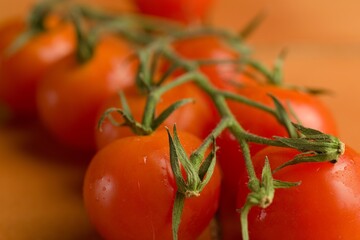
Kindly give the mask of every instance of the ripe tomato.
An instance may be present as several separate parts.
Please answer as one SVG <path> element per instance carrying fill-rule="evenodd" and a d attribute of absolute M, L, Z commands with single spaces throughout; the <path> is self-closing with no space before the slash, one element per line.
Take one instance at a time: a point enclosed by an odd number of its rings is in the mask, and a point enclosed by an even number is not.
<path fill-rule="evenodd" d="M 195 1 L 191 0 L 134 0 L 134 2 L 140 12 L 146 14 L 169 19 L 177 21 L 188 24 L 197 24 L 202 22 L 207 16 L 211 7 L 213 0 L 199 0 Z"/>
<path fill-rule="evenodd" d="M 91 59 L 84 63 L 79 63 L 74 53 L 73 54 L 57 64 L 54 68 L 50 69 L 39 86 L 37 94 L 37 104 L 41 121 L 50 132 L 59 140 L 67 145 L 88 150 L 95 148 L 95 141 L 94 132 L 97 114 L 104 101 L 113 94 L 121 89 L 133 84 L 135 71 L 134 64 L 130 63 L 128 57 L 132 52 L 132 48 L 124 41 L 116 37 L 107 36 L 102 38 L 96 47 L 94 54 Z"/>
<path fill-rule="evenodd" d="M 167 132 L 161 129 L 148 136 L 133 136 L 120 139 L 113 142 L 98 152 L 92 160 L 87 170 L 84 183 L 84 196 L 85 206 L 91 221 L 101 235 L 106 239 L 172 239 L 171 223 L 172 219 L 172 209 L 177 188 L 170 164 L 170 156 Z M 212 177 L 202 192 L 200 197 L 186 198 L 179 231 L 179 239 L 196 239 L 208 225 L 214 215 L 217 208 L 220 189 L 220 173 L 218 168 L 216 167 Z M 186 132 L 179 132 L 179 137 L 184 149 L 188 154 L 194 151 L 201 143 L 200 139 Z"/>
<path fill-rule="evenodd" d="M 178 129 L 180 130 L 189 132 L 201 138 L 205 138 L 217 124 L 219 117 L 209 97 L 200 89 L 192 83 L 187 83 L 173 89 L 165 93 L 160 100 L 156 109 L 156 114 L 159 114 L 173 103 L 182 99 L 190 98 L 194 100 L 194 103 L 189 103 L 175 110 L 163 123 L 159 128 L 166 126 L 170 128 L 176 123 Z M 99 149 L 103 147 L 116 139 L 135 134 L 129 129 L 131 128 L 114 126 L 107 118 L 102 125 L 102 131 L 96 131 L 96 142 Z M 124 92 L 127 101 L 135 120 L 140 122 L 143 114 L 146 100 L 146 95 L 142 94 L 135 86 L 127 89 Z M 112 107 L 121 108 L 121 104 L 119 96 L 116 94 L 111 97 L 100 110 L 100 116 L 104 113 L 106 109 Z M 112 113 L 113 118 L 120 122 L 124 122 L 123 118 L 117 113 Z"/>
<path fill-rule="evenodd" d="M 295 240 L 306 239 L 346 239 L 350 240 L 360 239 L 360 155 L 349 147 L 346 147 L 345 153 L 339 158 L 338 162 L 334 164 L 329 162 L 317 163 L 306 163 L 289 166 L 273 174 L 274 178 L 278 180 L 294 182 L 302 181 L 299 186 L 286 189 L 276 189 L 273 202 L 267 209 L 261 209 L 255 206 L 249 213 L 249 223 L 250 239 L 291 239 Z M 273 169 L 283 163 L 292 159 L 298 152 L 292 149 L 271 147 L 267 147 L 255 155 L 253 159 L 256 171 L 260 176 L 265 157 L 267 156 Z M 245 182 L 241 182 L 239 186 L 238 208 L 240 208 L 244 202 L 248 191 Z"/>
<path fill-rule="evenodd" d="M 267 85 L 260 85 L 256 86 L 249 86 L 238 89 L 239 94 L 257 102 L 273 107 L 274 105 L 272 100 L 267 94 L 271 94 L 278 98 L 283 105 L 289 110 L 288 105 L 290 104 L 292 110 L 298 117 L 304 126 L 316 129 L 329 134 L 337 135 L 336 123 L 329 110 L 317 97 L 298 91 Z M 223 172 L 223 182 L 220 209 L 219 215 L 225 239 L 239 239 L 241 235 L 238 225 L 238 217 L 235 211 L 235 203 L 236 195 L 233 190 L 237 187 L 240 174 L 245 167 L 242 153 L 236 140 L 230 132 L 226 131 L 218 138 L 217 143 L 219 147 L 218 154 L 218 160 Z M 245 130 L 258 135 L 270 138 L 274 136 L 287 136 L 287 132 L 283 126 L 279 124 L 271 114 L 247 105 L 232 101 L 229 101 L 229 106 L 239 122 Z M 266 146 L 257 144 L 249 143 L 252 156 Z"/>
<path fill-rule="evenodd" d="M 52 19 L 47 30 L 34 36 L 14 53 L 9 53 L 8 50 L 12 44 L 27 28 L 24 20 L 19 18 L 14 18 L 4 23 L 0 28 L 0 61 L 0 101 L 7 105 L 15 117 L 36 116 L 36 88 L 46 71 L 58 61 L 73 52 L 76 44 L 74 29 L 70 23 L 58 23 L 56 25 Z"/>
<path fill-rule="evenodd" d="M 242 57 L 238 53 L 229 46 L 219 37 L 212 35 L 202 35 L 178 40 L 173 43 L 173 47 L 178 55 L 187 60 L 236 60 Z M 204 65 L 200 67 L 201 72 L 207 76 L 212 84 L 220 89 L 227 90 L 233 90 L 233 91 L 239 87 L 238 85 L 254 85 L 257 83 L 245 74 L 239 71 L 239 67 L 238 64 L 230 63 L 223 63 L 219 64 L 214 64 Z"/>

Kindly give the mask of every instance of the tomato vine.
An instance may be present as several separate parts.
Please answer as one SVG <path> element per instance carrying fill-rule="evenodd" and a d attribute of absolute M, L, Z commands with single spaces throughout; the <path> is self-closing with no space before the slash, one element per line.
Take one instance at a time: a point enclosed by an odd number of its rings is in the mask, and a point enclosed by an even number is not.
<path fill-rule="evenodd" d="M 110 14 L 80 5 L 76 5 L 61 11 L 63 19 L 70 19 L 76 30 L 77 42 L 77 60 L 83 64 L 93 57 L 94 49 L 101 35 L 106 33 L 117 34 L 131 42 L 138 50 L 133 58 L 137 58 L 139 65 L 136 76 L 136 83 L 138 87 L 147 97 L 146 103 L 141 121 L 136 121 L 127 102 L 126 95 L 120 92 L 119 97 L 123 108 L 110 108 L 103 115 L 99 122 L 100 131 L 102 122 L 108 117 L 114 125 L 130 127 L 136 135 L 151 135 L 176 110 L 194 101 L 190 99 L 182 99 L 173 103 L 160 113 L 156 114 L 156 107 L 163 94 L 186 83 L 193 83 L 210 97 L 221 118 L 216 126 L 197 148 L 189 156 L 182 145 L 175 126 L 172 133 L 167 130 L 171 168 L 174 175 L 177 189 L 172 210 L 172 231 L 173 239 L 177 240 L 182 213 L 186 199 L 199 196 L 211 178 L 216 165 L 216 139 L 224 130 L 229 130 L 237 140 L 244 158 L 247 173 L 249 178 L 248 187 L 250 191 L 246 199 L 246 203 L 240 210 L 240 220 L 242 227 L 242 235 L 244 240 L 249 238 L 247 219 L 248 213 L 253 206 L 268 207 L 272 202 L 277 188 L 286 188 L 297 186 L 299 182 L 285 182 L 273 178 L 273 173 L 291 165 L 307 162 L 335 162 L 345 152 L 345 145 L 336 137 L 303 126 L 290 120 L 293 113 L 288 113 L 285 108 L 275 96 L 270 96 L 274 104 L 274 108 L 252 100 L 236 93 L 218 88 L 211 82 L 209 77 L 200 70 L 201 66 L 210 65 L 233 64 L 240 68 L 251 67 L 269 83 L 276 85 L 282 85 L 282 67 L 286 51 L 281 52 L 271 71 L 250 56 L 250 48 L 243 42 L 263 18 L 261 14 L 257 16 L 237 35 L 225 30 L 209 27 L 185 28 L 177 24 L 167 23 L 156 19 L 124 14 L 120 16 Z M 236 118 L 228 105 L 229 100 L 245 104 L 271 114 L 276 120 L 286 128 L 289 137 L 279 137 L 269 138 L 257 135 L 247 131 Z M 216 36 L 226 43 L 239 56 L 235 59 L 203 59 L 189 60 L 177 53 L 173 45 L 175 41 L 187 39 L 204 35 Z M 267 158 L 262 169 L 261 178 L 257 177 L 248 143 L 255 143 L 266 145 L 296 149 L 300 152 L 294 159 L 284 163 L 272 171 Z M 9 48 L 10 54 L 19 49 L 36 34 L 45 30 L 45 18 L 54 11 L 59 1 L 52 1 L 35 7 L 29 19 L 29 30 L 23 33 Z M 157 69 L 161 61 L 167 62 L 167 68 L 158 79 Z M 114 112 L 118 113 L 123 117 L 123 122 L 119 123 L 111 116 Z M 178 76 L 174 74 L 178 69 L 182 71 Z M 322 91 L 310 90 L 317 93 Z M 206 154 L 210 147 L 210 153 Z M 88 33 L 87 27 L 91 29 Z"/>

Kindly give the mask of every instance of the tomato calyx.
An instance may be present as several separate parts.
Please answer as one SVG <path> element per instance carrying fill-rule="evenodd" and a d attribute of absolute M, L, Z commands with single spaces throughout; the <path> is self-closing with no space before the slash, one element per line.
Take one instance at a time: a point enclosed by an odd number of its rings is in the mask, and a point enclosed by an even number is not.
<path fill-rule="evenodd" d="M 302 135 L 298 138 L 290 138 L 276 137 L 277 140 L 285 144 L 286 146 L 297 149 L 303 153 L 298 154 L 294 159 L 281 165 L 273 171 L 277 171 L 287 166 L 300 163 L 309 162 L 321 162 L 328 161 L 332 163 L 336 163 L 338 158 L 345 152 L 345 144 L 341 142 L 338 138 L 323 133 L 314 129 L 306 128 L 302 126 L 297 124 L 293 124 L 300 133 Z"/>
<path fill-rule="evenodd" d="M 188 157 L 180 142 L 175 125 L 174 124 L 172 137 L 171 134 L 168 128 L 167 128 L 170 150 L 170 158 L 171 168 L 174 174 L 177 188 L 172 214 L 172 231 L 174 240 L 178 240 L 178 230 L 180 225 L 182 212 L 185 200 L 187 198 L 200 196 L 201 192 L 210 180 L 215 168 L 216 158 L 216 152 L 215 137 L 212 138 L 213 142 L 211 151 L 203 161 L 204 155 L 198 150 L 196 151 Z M 182 169 L 185 171 L 185 177 L 183 174 Z"/>
<path fill-rule="evenodd" d="M 119 96 L 121 103 L 122 108 L 110 108 L 105 111 L 102 115 L 98 123 L 98 128 L 101 132 L 101 125 L 107 117 L 114 126 L 126 126 L 130 127 L 133 132 L 138 135 L 148 135 L 155 131 L 171 114 L 179 108 L 183 106 L 194 102 L 194 100 L 189 98 L 179 100 L 171 104 L 158 115 L 155 114 L 156 106 L 159 100 L 164 93 L 178 86 L 191 80 L 192 75 L 184 75 L 162 86 L 158 86 L 155 88 L 149 89 L 143 115 L 141 122 L 136 121 L 133 116 L 130 108 L 128 104 L 125 96 L 123 92 L 119 92 Z M 111 114 L 115 112 L 120 114 L 123 118 L 124 122 L 120 123 L 113 118 Z"/>
<path fill-rule="evenodd" d="M 240 213 L 240 219 L 242 231 L 242 239 L 247 240 L 249 239 L 248 226 L 248 214 L 252 207 L 257 206 L 262 208 L 266 208 L 271 205 L 275 195 L 275 188 L 287 188 L 294 187 L 300 185 L 300 182 L 289 182 L 281 181 L 273 179 L 270 164 L 268 159 L 266 156 L 264 166 L 262 170 L 261 178 L 260 180 L 256 179 L 251 179 L 248 184 L 250 191 L 246 199 L 246 201 L 242 208 L 237 211 Z"/>

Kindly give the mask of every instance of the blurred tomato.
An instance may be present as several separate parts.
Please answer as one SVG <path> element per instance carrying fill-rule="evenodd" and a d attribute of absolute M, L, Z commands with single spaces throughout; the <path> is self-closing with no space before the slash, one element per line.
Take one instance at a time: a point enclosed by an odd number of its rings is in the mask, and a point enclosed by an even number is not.
<path fill-rule="evenodd" d="M 133 1 L 141 13 L 169 19 L 181 22 L 188 24 L 197 24 L 202 22 L 208 16 L 209 12 L 214 0 L 159 0 L 133 0 Z"/>
<path fill-rule="evenodd" d="M 124 41 L 117 37 L 107 36 L 102 38 L 96 47 L 93 55 L 91 59 L 84 63 L 79 63 L 75 54 L 68 57 L 60 62 L 46 74 L 44 79 L 39 86 L 37 94 L 37 104 L 41 119 L 46 128 L 60 141 L 70 146 L 85 149 L 95 149 L 95 143 L 94 131 L 96 127 L 97 114 L 104 101 L 119 90 L 134 84 L 135 64 L 129 60 L 129 56 L 133 53 L 133 49 Z"/>
<path fill-rule="evenodd" d="M 26 42 L 13 52 L 11 51 L 12 45 L 25 31 L 29 31 L 24 20 L 20 18 L 14 18 L 3 23 L 0 28 L 0 101 L 4 103 L 16 117 L 33 116 L 36 114 L 36 89 L 38 84 L 41 80 L 48 69 L 56 63 L 73 52 L 76 44 L 76 40 L 73 26 L 69 23 L 63 23 L 51 17 L 47 24 L 47 29 L 34 35 Z"/>
<path fill-rule="evenodd" d="M 230 61 L 219 63 L 205 64 L 200 67 L 200 71 L 206 75 L 211 83 L 216 87 L 223 90 L 229 90 L 234 91 L 240 87 L 238 86 L 249 85 L 255 85 L 256 81 L 247 76 L 244 71 L 248 69 L 235 62 L 241 60 L 242 56 L 229 46 L 224 40 L 217 36 L 213 35 L 202 35 L 178 40 L 173 43 L 173 47 L 178 55 L 186 60 L 202 60 L 210 62 L 213 61 Z"/>

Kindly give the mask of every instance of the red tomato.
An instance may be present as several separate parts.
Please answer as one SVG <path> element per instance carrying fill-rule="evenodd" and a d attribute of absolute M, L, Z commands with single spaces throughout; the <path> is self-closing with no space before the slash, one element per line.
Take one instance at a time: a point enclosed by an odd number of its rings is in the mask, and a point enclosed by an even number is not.
<path fill-rule="evenodd" d="M 51 69 L 39 86 L 37 94 L 37 104 L 41 120 L 45 126 L 57 139 L 66 144 L 77 148 L 88 149 L 95 149 L 95 143 L 94 131 L 96 124 L 96 120 L 97 114 L 103 102 L 113 94 L 121 89 L 133 84 L 135 71 L 133 64 L 129 62 L 128 56 L 132 53 L 132 49 L 122 40 L 115 37 L 108 36 L 101 39 L 95 49 L 93 57 L 88 61 L 84 63 L 79 63 L 76 58 L 75 54 L 68 57 Z"/>
<path fill-rule="evenodd" d="M 54 20 L 50 22 L 47 30 L 34 36 L 14 53 L 8 53 L 10 46 L 26 29 L 25 21 L 19 18 L 15 18 L 4 23 L 0 28 L 0 101 L 4 102 L 15 116 L 23 117 L 36 115 L 36 88 L 39 82 L 43 77 L 46 71 L 57 62 L 67 56 L 74 51 L 76 43 L 75 35 L 73 27 L 70 23 L 60 23 L 54 24 Z"/>
<path fill-rule="evenodd" d="M 272 100 L 267 94 L 271 94 L 278 98 L 285 107 L 289 104 L 304 126 L 316 129 L 329 134 L 337 135 L 337 130 L 335 121 L 328 108 L 316 97 L 309 94 L 298 91 L 267 85 L 260 85 L 258 86 L 250 86 L 238 89 L 238 93 L 243 96 L 260 103 L 273 107 L 274 105 Z M 245 168 L 243 156 L 238 143 L 234 137 L 229 131 L 225 131 L 217 140 L 217 145 L 219 146 L 218 155 L 218 161 L 223 172 L 223 183 L 219 216 L 220 216 L 223 232 L 225 239 L 239 239 L 240 235 L 240 231 L 238 225 L 238 217 L 235 210 L 235 203 L 236 195 L 233 190 L 237 185 L 240 174 Z M 270 114 L 250 106 L 229 100 L 229 106 L 239 122 L 245 130 L 261 136 L 270 138 L 274 136 L 288 136 L 284 127 L 278 123 L 276 119 Z M 249 143 L 252 156 L 266 146 L 257 144 Z"/>
<path fill-rule="evenodd" d="M 353 240 L 360 239 L 360 155 L 349 147 L 346 147 L 345 153 L 339 158 L 338 162 L 334 164 L 329 162 L 317 163 L 304 163 L 286 167 L 279 171 L 273 174 L 274 179 L 285 181 L 295 182 L 302 181 L 299 186 L 286 189 L 276 189 L 273 202 L 267 209 L 262 209 L 255 207 L 249 212 L 249 224 L 250 238 L 255 240 L 260 239 L 291 239 L 295 240 L 306 239 L 312 240 L 313 239 L 342 239 Z M 291 160 L 298 152 L 296 150 L 283 148 L 267 147 L 254 156 L 253 161 L 257 172 L 260 176 L 265 157 L 269 158 L 270 164 L 273 169 L 285 162 Z M 248 191 L 244 181 L 239 186 L 238 208 L 240 208 L 244 202 Z"/>
<path fill-rule="evenodd" d="M 178 40 L 173 43 L 173 47 L 179 56 L 187 60 L 236 60 L 242 57 L 232 49 L 219 37 L 212 35 L 202 35 L 194 37 Z M 224 90 L 231 90 L 235 91 L 240 85 L 254 85 L 257 83 L 240 71 L 239 73 L 238 64 L 230 63 L 222 63 L 220 64 L 216 64 L 204 65 L 200 67 L 201 72 L 205 74 L 213 85 Z"/>
<path fill-rule="evenodd" d="M 134 2 L 141 13 L 169 19 L 177 21 L 188 24 L 194 24 L 201 23 L 207 16 L 211 7 L 213 0 L 195 0 L 197 1 L 189 0 L 134 0 Z"/>
<path fill-rule="evenodd" d="M 217 124 L 219 117 L 210 99 L 202 90 L 192 83 L 187 83 L 171 90 L 165 93 L 160 100 L 156 109 L 156 113 L 159 114 L 173 103 L 182 99 L 189 98 L 193 99 L 195 102 L 180 107 L 171 114 L 159 128 L 166 126 L 170 128 L 176 123 L 178 130 L 187 131 L 201 138 L 205 138 Z M 107 118 L 102 125 L 102 131 L 96 130 L 96 141 L 99 149 L 103 147 L 116 139 L 135 134 L 127 127 L 120 127 L 114 126 Z M 124 93 L 126 97 L 128 104 L 135 119 L 139 122 L 141 122 L 142 117 L 146 100 L 146 95 L 141 94 L 137 89 L 136 86 L 126 89 Z M 111 107 L 121 108 L 121 103 L 118 94 L 116 94 L 107 101 L 100 111 L 101 116 L 107 109 Z M 112 116 L 120 123 L 124 121 L 122 117 L 117 113 L 112 113 Z"/>
<path fill-rule="evenodd" d="M 101 235 L 106 239 L 172 239 L 171 225 L 172 217 L 172 209 L 177 188 L 170 164 L 168 137 L 166 131 L 162 130 L 147 136 L 133 136 L 120 139 L 115 141 L 99 151 L 92 160 L 87 170 L 84 185 L 84 196 L 85 206 L 91 221 Z M 217 166 L 212 177 L 200 196 L 186 199 L 179 231 L 179 239 L 196 239 L 208 225 L 214 215 L 217 208 L 220 188 L 220 173 Z M 185 150 L 188 154 L 194 151 L 201 143 L 200 139 L 186 132 L 179 132 L 179 138 Z"/>

